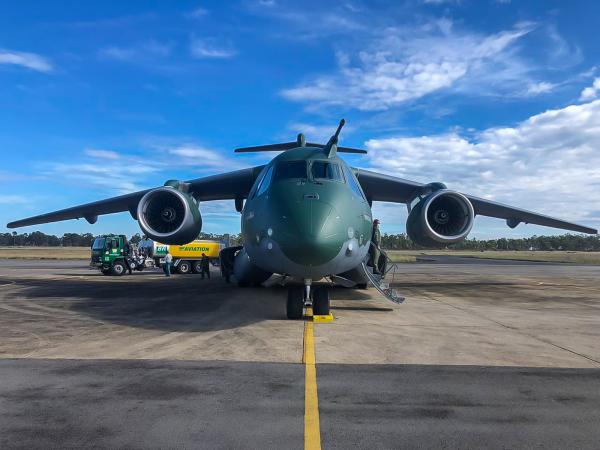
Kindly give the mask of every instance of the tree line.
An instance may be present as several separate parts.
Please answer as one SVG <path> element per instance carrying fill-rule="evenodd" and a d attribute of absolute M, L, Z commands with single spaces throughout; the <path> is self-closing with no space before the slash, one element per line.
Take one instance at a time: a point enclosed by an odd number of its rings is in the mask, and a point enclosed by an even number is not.
<path fill-rule="evenodd" d="M 557 236 L 534 236 L 526 238 L 505 238 L 484 240 L 468 239 L 460 243 L 451 245 L 446 248 L 458 250 L 560 250 L 583 251 L 600 251 L 600 236 L 593 236 L 565 234 Z M 0 233 L 0 246 L 63 246 L 68 247 L 72 246 L 89 247 L 93 241 L 95 236 L 90 233 L 81 234 L 75 233 L 66 233 L 59 237 L 36 231 L 31 233 L 18 234 L 14 232 L 10 233 Z M 384 233 L 382 237 L 382 248 L 390 250 L 418 250 L 424 248 L 415 244 L 404 234 L 390 234 Z M 242 244 L 241 234 L 223 234 L 201 233 L 199 238 L 228 242 L 231 246 Z M 129 239 L 133 243 L 138 243 L 143 237 L 137 232 Z"/>
<path fill-rule="evenodd" d="M 480 251 L 487 250 L 538 250 L 547 251 L 558 250 L 581 251 L 600 251 L 600 236 L 596 235 L 581 235 L 566 234 L 555 236 L 535 236 L 524 238 L 504 238 L 483 240 L 475 239 L 468 239 L 459 243 L 450 245 L 445 248 L 456 250 L 476 250 Z M 386 234 L 382 234 L 382 248 L 390 250 L 419 250 L 424 248 L 411 241 L 406 234 Z"/>
<path fill-rule="evenodd" d="M 56 247 L 60 246 L 67 247 L 90 247 L 96 236 L 90 233 L 79 234 L 77 233 L 66 233 L 61 237 L 46 234 L 42 232 L 36 231 L 35 232 L 18 234 L 17 232 L 7 233 L 0 233 L 0 246 L 26 246 L 49 247 Z M 207 239 L 223 241 L 227 242 L 229 237 L 229 245 L 240 245 L 241 241 L 241 234 L 236 234 L 231 235 L 223 234 L 201 233 L 199 239 Z M 139 232 L 130 237 L 130 242 L 137 244 L 144 238 Z"/>

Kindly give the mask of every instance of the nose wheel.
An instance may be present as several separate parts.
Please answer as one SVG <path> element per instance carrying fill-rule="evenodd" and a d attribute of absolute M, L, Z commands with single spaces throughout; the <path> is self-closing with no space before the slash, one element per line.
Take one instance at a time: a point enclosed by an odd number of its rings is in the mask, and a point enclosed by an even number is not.
<path fill-rule="evenodd" d="M 287 318 L 293 320 L 298 320 L 302 319 L 303 315 L 304 303 L 304 291 L 303 287 L 299 286 L 293 286 L 288 288 L 287 307 Z"/>
<path fill-rule="evenodd" d="M 312 297 L 312 303 L 313 315 L 330 315 L 330 293 L 328 287 L 319 287 L 312 289 L 300 286 L 292 286 L 288 288 L 287 309 L 287 319 L 296 320 L 302 319 L 304 307 L 306 303 L 310 303 L 310 297 Z"/>
<path fill-rule="evenodd" d="M 330 315 L 330 293 L 328 287 L 319 287 L 313 291 L 313 315 Z"/>

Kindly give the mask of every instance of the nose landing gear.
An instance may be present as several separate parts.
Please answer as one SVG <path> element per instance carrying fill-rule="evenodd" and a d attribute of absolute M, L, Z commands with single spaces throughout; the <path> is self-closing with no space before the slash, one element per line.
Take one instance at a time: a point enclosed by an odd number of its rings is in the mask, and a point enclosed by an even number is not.
<path fill-rule="evenodd" d="M 288 288 L 287 307 L 287 318 L 293 320 L 297 320 L 302 319 L 303 315 L 304 301 L 304 289 L 299 286 L 292 286 Z"/>
<path fill-rule="evenodd" d="M 313 315 L 329 315 L 330 311 L 330 300 L 329 289 L 325 286 L 320 286 L 311 290 L 311 280 L 304 280 L 304 286 L 291 286 L 288 288 L 287 309 L 287 319 L 298 320 L 303 317 L 304 305 L 312 303 Z"/>
<path fill-rule="evenodd" d="M 314 290 L 313 295 L 313 315 L 323 315 L 325 316 L 330 314 L 330 298 L 329 289 L 326 287 L 319 287 Z"/>

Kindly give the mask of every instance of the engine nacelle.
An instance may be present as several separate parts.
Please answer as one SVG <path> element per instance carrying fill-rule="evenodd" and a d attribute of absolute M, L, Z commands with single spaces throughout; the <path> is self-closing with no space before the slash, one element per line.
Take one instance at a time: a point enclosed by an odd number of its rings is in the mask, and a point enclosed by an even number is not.
<path fill-rule="evenodd" d="M 137 218 L 141 229 L 150 239 L 166 244 L 186 244 L 197 238 L 202 228 L 202 219 L 197 203 L 191 196 L 171 186 L 164 186 L 152 190 L 145 194 L 140 201 L 137 208 Z"/>
<path fill-rule="evenodd" d="M 245 286 L 252 284 L 253 285 L 258 285 L 268 279 L 272 274 L 272 273 L 265 271 L 252 263 L 249 256 L 243 247 L 235 256 L 233 267 L 233 272 L 234 276 L 240 285 Z"/>
<path fill-rule="evenodd" d="M 407 233 L 411 240 L 422 246 L 429 247 L 438 247 L 459 242 L 465 239 L 470 231 L 474 221 L 474 210 L 470 201 L 461 193 L 445 189 L 440 189 L 423 198 L 412 208 L 407 221 Z"/>

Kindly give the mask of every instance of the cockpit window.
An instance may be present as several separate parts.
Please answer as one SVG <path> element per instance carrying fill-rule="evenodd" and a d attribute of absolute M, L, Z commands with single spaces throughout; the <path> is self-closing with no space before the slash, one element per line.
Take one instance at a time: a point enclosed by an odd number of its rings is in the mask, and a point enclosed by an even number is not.
<path fill-rule="evenodd" d="M 276 167 L 275 176 L 275 181 L 287 179 L 307 179 L 307 170 L 306 161 L 301 160 L 299 161 L 283 161 L 278 163 Z"/>
<path fill-rule="evenodd" d="M 257 190 L 256 196 L 259 196 L 263 194 L 269 187 L 270 186 L 273 172 L 273 166 L 270 166 L 263 178 L 260 182 L 259 186 Z"/>
<path fill-rule="evenodd" d="M 365 201 L 366 199 L 362 190 L 358 182 L 352 173 L 351 169 L 347 168 L 346 169 L 346 176 L 349 182 L 352 191 L 354 195 Z"/>
<path fill-rule="evenodd" d="M 323 180 L 321 179 L 343 182 L 344 180 L 342 173 L 338 164 L 325 161 L 314 161 L 311 166 L 311 170 L 312 178 L 316 180 Z"/>

